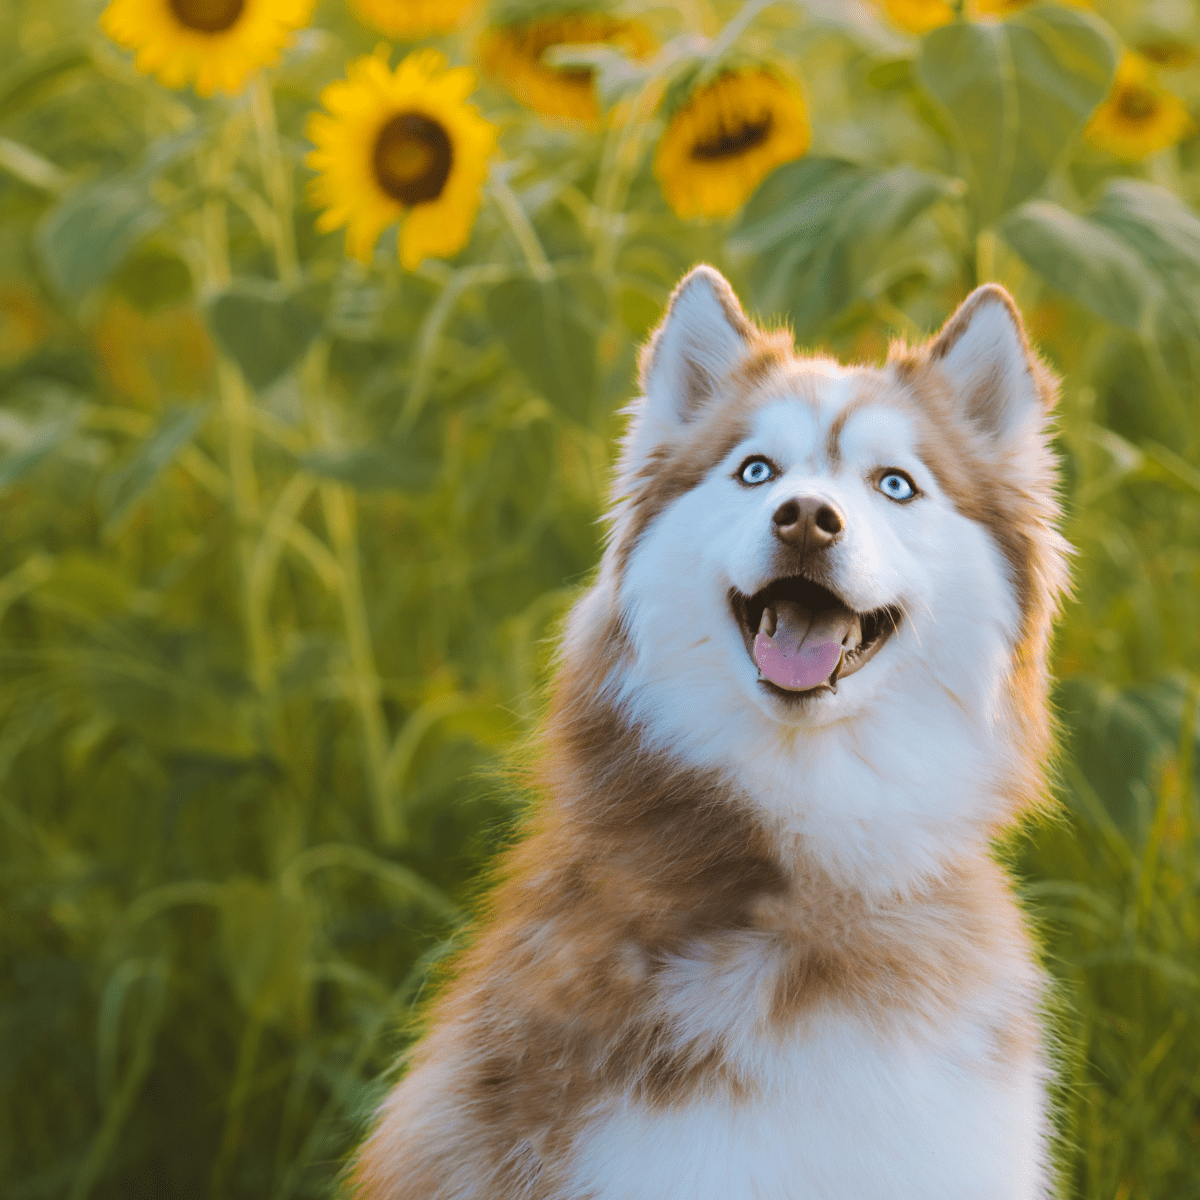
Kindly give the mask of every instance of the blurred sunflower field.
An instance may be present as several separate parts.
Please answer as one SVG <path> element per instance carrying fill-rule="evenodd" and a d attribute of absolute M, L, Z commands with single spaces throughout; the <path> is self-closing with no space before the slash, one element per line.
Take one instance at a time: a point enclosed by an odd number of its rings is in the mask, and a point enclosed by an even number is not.
<path fill-rule="evenodd" d="M 498 0 L 0 0 L 0 949 L 0 1194 L 8 1198 L 329 1197 L 410 1027 L 405 1022 L 524 802 L 504 766 L 536 723 L 556 624 L 598 559 L 606 479 L 638 348 L 679 276 L 698 259 L 716 263 L 762 319 L 789 321 L 801 345 L 877 362 L 892 337 L 921 338 L 980 280 L 1006 283 L 1064 383 L 1059 440 L 1077 584 L 1057 641 L 1061 813 L 1000 848 L 1017 870 L 1056 981 L 1062 1195 L 1094 1200 L 1200 1197 L 1200 771 L 1196 743 L 1200 656 L 1200 10 L 1192 0 L 1103 0 L 1066 7 L 999 0 L 630 0 Z"/>

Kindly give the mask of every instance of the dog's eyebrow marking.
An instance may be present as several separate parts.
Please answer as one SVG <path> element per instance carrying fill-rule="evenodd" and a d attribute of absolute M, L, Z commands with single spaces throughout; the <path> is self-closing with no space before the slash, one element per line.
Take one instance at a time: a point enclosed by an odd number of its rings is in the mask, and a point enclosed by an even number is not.
<path fill-rule="evenodd" d="M 835 469 L 841 465 L 841 455 L 840 438 L 849 419 L 856 412 L 869 404 L 872 398 L 863 392 L 859 392 L 841 409 L 831 424 L 827 433 L 825 451 L 830 468 Z"/>

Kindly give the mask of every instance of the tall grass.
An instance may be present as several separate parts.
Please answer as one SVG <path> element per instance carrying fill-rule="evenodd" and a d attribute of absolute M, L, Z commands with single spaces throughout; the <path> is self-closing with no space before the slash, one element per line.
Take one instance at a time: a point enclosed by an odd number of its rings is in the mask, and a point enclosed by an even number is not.
<path fill-rule="evenodd" d="M 387 237 L 369 267 L 346 260 L 339 236 L 317 236 L 301 195 L 304 120 L 320 89 L 377 38 L 329 0 L 278 69 L 228 101 L 163 90 L 93 30 L 98 6 L 81 0 L 0 1 L 0 292 L 0 1193 L 15 1198 L 327 1196 L 404 1040 L 405 1018 L 468 909 L 476 879 L 524 804 L 496 769 L 536 722 L 555 625 L 599 557 L 598 516 L 637 348 L 681 272 L 699 258 L 717 263 L 764 318 L 790 318 L 803 345 L 878 361 L 890 336 L 920 337 L 982 278 L 1006 282 L 1064 383 L 1059 438 L 1077 585 L 1056 644 L 1060 812 L 1007 844 L 1058 986 L 1064 1193 L 1082 1200 L 1166 1200 L 1200 1194 L 1200 841 L 1196 734 L 1200 647 L 1200 429 L 1193 366 L 1200 321 L 1200 139 L 1125 164 L 1080 140 L 1082 124 L 1107 87 L 1120 44 L 1200 45 L 1195 25 L 1118 6 L 1017 14 L 1003 30 L 1058 28 L 1062 92 L 1078 99 L 1073 115 L 1026 105 L 1010 112 L 1022 163 L 1046 161 L 1024 193 L 988 174 L 1004 155 L 963 141 L 964 105 L 954 103 L 945 54 L 981 53 L 976 24 L 910 38 L 871 6 L 644 6 L 639 13 L 669 54 L 635 77 L 640 120 L 577 129 L 544 121 L 486 82 L 475 99 L 503 128 L 504 162 L 493 170 L 468 248 L 405 274 Z M 764 61 L 803 80 L 814 134 L 809 156 L 772 174 L 740 213 L 726 220 L 681 222 L 665 204 L 651 166 L 666 115 L 651 102 L 727 57 Z M 1200 77 L 1186 64 L 1162 80 L 1195 104 Z M 439 42 L 457 62 L 475 54 L 471 29 Z"/>

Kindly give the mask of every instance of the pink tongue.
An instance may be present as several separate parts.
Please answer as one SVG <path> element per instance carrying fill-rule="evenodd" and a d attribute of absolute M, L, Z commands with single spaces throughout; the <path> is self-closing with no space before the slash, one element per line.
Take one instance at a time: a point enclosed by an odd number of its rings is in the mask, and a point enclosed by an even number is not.
<path fill-rule="evenodd" d="M 847 609 L 839 608 L 814 614 L 793 601 L 781 600 L 775 603 L 776 627 L 773 637 L 760 628 L 754 643 L 754 659 L 763 677 L 780 687 L 795 691 L 809 690 L 827 681 L 838 665 L 843 651 L 843 643 L 851 627 L 853 616 Z"/>

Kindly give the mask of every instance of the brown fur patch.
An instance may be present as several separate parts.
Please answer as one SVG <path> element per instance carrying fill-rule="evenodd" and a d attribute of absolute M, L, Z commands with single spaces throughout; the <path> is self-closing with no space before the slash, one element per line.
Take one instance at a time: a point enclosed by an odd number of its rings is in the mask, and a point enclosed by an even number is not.
<path fill-rule="evenodd" d="M 779 928 L 788 949 L 775 989 L 774 1015 L 783 1022 L 826 1002 L 867 1013 L 877 1021 L 886 1021 L 889 1009 L 948 1014 L 966 992 L 983 982 L 990 964 L 1005 957 L 1005 945 L 1021 941 L 1020 929 L 1008 919 L 1008 906 L 1002 903 L 1007 886 L 999 869 L 985 859 L 959 864 L 945 876 L 928 882 L 915 893 L 872 900 L 810 869 L 795 880 Z"/>

